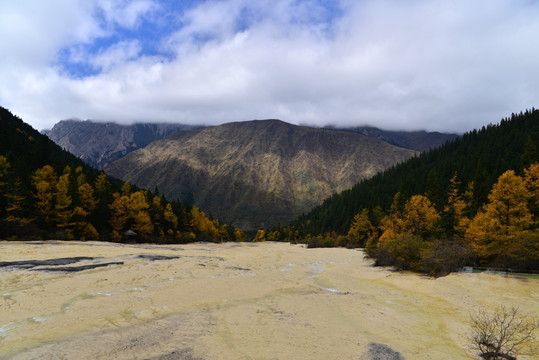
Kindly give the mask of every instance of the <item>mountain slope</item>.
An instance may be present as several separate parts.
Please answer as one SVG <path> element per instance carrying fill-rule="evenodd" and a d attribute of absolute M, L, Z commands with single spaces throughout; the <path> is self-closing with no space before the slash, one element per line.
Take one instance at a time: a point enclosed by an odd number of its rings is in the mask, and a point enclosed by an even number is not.
<path fill-rule="evenodd" d="M 178 124 L 156 124 L 148 123 L 125 126 L 113 123 L 106 123 L 90 121 L 64 120 L 56 124 L 51 130 L 46 133 L 54 142 L 91 165 L 101 169 L 109 163 L 122 157 L 134 150 L 144 147 L 153 141 L 164 137 L 177 131 L 194 129 L 194 126 Z"/>
<path fill-rule="evenodd" d="M 539 111 L 534 109 L 518 115 L 513 114 L 510 119 L 503 119 L 499 125 L 490 125 L 479 130 L 471 131 L 441 147 L 422 154 L 359 183 L 352 188 L 329 198 L 306 215 L 299 218 L 292 225 L 305 234 L 318 234 L 330 231 L 346 233 L 354 216 L 364 208 L 372 209 L 378 206 L 388 211 L 394 195 L 399 192 L 408 196 L 430 192 L 433 197 L 438 199 L 437 204 L 441 210 L 447 199 L 447 194 L 443 189 L 448 189 L 451 178 L 457 171 L 462 193 L 470 182 L 474 182 L 472 213 L 486 202 L 489 191 L 499 176 L 508 169 L 519 171 L 525 166 L 522 159 L 526 142 L 530 141 L 539 145 Z"/>
<path fill-rule="evenodd" d="M 6 109 L 0 107 L 0 190 L 0 239 L 46 239 L 130 240 L 137 240 L 156 242 L 240 241 L 245 239 L 245 235 L 231 226 L 208 219 L 204 213 L 188 204 L 175 201 L 169 202 L 163 195 L 141 190 L 107 176 L 61 148 L 46 136 L 41 134 Z M 127 230 L 136 230 L 137 236 L 122 236 Z"/>
<path fill-rule="evenodd" d="M 264 120 L 233 123 L 191 131 L 181 131 L 138 150 L 109 165 L 105 170 L 112 175 L 146 188 L 158 187 L 160 191 L 169 197 L 184 200 L 195 200 L 195 205 L 212 212 L 215 216 L 246 229 L 253 229 L 271 226 L 288 221 L 318 204 L 329 195 L 347 188 L 362 179 L 367 178 L 392 165 L 413 156 L 414 152 L 356 133 L 307 128 L 293 125 L 277 120 Z"/>
<path fill-rule="evenodd" d="M 95 178 L 99 173 L 86 164 L 71 153 L 64 150 L 47 137 L 41 134 L 32 127 L 3 107 L 0 107 L 0 154 L 6 157 L 16 172 L 21 174 L 26 175 L 37 168 L 48 164 L 59 170 L 68 164 L 73 167 L 82 166 L 86 172 L 92 173 Z M 29 180 L 23 176 L 22 181 Z"/>
<path fill-rule="evenodd" d="M 334 128 L 338 130 L 356 132 L 385 141 L 398 146 L 418 151 L 427 151 L 443 145 L 447 142 L 456 139 L 459 135 L 453 134 L 436 132 L 416 131 L 393 131 L 383 130 L 373 127 L 363 126 L 365 127 L 341 128 Z"/>

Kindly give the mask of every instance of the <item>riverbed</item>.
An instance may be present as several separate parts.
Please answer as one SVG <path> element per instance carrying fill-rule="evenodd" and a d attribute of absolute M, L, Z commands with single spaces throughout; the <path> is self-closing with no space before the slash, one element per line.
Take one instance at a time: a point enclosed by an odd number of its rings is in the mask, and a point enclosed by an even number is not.
<path fill-rule="evenodd" d="M 373 267 L 361 250 L 335 249 L 308 249 L 303 246 L 284 243 L 244 243 L 169 245 L 142 245 L 93 242 L 0 242 L 0 359 L 192 359 L 369 359 L 377 346 L 407 359 L 471 359 L 474 354 L 469 349 L 469 313 L 480 308 L 491 310 L 498 306 L 517 306 L 526 314 L 539 314 L 539 280 L 486 274 L 460 273 L 436 279 L 416 274 Z"/>

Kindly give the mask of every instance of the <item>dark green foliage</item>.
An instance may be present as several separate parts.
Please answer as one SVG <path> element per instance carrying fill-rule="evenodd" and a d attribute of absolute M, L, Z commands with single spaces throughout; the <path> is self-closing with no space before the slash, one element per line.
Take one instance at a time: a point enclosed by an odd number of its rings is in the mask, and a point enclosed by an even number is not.
<path fill-rule="evenodd" d="M 113 240 L 113 229 L 110 223 L 111 217 L 111 205 L 115 199 L 113 194 L 122 192 L 122 182 L 117 179 L 110 177 L 86 164 L 75 156 L 63 150 L 46 136 L 41 134 L 9 111 L 0 106 L 0 194 L 0 239 L 69 239 L 73 236 L 82 236 L 84 228 L 89 239 Z M 176 201 L 169 204 L 178 222 L 171 218 L 165 219 L 165 207 L 169 202 L 161 195 L 161 207 L 153 203 L 153 197 L 159 193 L 156 187 L 155 195 L 150 191 L 145 192 L 146 202 L 151 205 L 150 212 L 151 222 L 155 225 L 153 233 L 141 238 L 145 241 L 161 242 L 166 241 L 194 241 L 198 235 L 208 236 L 203 230 L 193 225 L 192 207 L 189 203 Z M 52 220 L 46 221 L 37 209 L 36 186 L 32 179 L 37 169 L 42 169 L 45 165 L 49 165 L 54 169 L 55 177 L 66 173 L 68 180 L 64 198 L 69 199 L 61 210 L 66 213 L 67 220 L 63 223 L 58 222 L 58 198 L 51 199 L 50 203 L 55 214 Z M 233 226 L 222 225 L 216 219 L 212 223 L 219 227 L 220 233 L 212 235 L 211 241 L 239 240 L 240 235 Z M 79 188 L 83 184 L 91 189 L 96 202 L 86 218 L 84 207 Z M 126 195 L 140 191 L 136 186 L 126 186 L 129 190 Z M 205 215 L 200 215 L 203 221 Z M 87 226 L 94 229 L 89 231 Z"/>
<path fill-rule="evenodd" d="M 373 209 L 379 207 L 386 211 L 390 208 L 394 195 L 399 192 L 404 195 L 404 200 L 415 194 L 426 194 L 434 199 L 440 199 L 436 206 L 440 211 L 447 200 L 447 194 L 439 191 L 449 187 L 450 179 L 457 170 L 463 191 L 470 182 L 474 182 L 473 200 L 468 214 L 473 216 L 479 207 L 486 202 L 489 191 L 499 175 L 509 169 L 520 170 L 524 161 L 538 156 L 532 145 L 539 143 L 539 111 L 533 109 L 503 120 L 497 125 L 489 125 L 479 130 L 473 130 L 439 148 L 421 154 L 357 184 L 353 188 L 334 195 L 327 199 L 320 205 L 307 214 L 300 217 L 291 224 L 303 234 L 318 234 L 334 231 L 341 234 L 347 233 L 354 215 L 364 208 Z"/>
<path fill-rule="evenodd" d="M 524 168 L 528 167 L 531 164 L 539 161 L 539 153 L 535 144 L 532 138 L 529 136 L 526 142 L 524 147 L 524 151 L 521 157 L 521 167 Z"/>

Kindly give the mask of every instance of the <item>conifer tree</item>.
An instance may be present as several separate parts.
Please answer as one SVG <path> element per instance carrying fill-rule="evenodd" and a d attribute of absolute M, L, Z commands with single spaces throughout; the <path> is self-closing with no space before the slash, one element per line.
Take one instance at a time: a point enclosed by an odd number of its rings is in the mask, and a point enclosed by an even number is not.
<path fill-rule="evenodd" d="M 532 216 L 532 227 L 534 230 L 537 226 L 537 220 L 539 216 L 539 163 L 536 162 L 532 164 L 524 171 L 525 175 L 525 182 L 528 193 L 528 207 Z"/>
<path fill-rule="evenodd" d="M 54 199 L 56 195 L 58 178 L 54 170 L 50 165 L 45 165 L 45 166 L 35 171 L 32 179 L 36 190 L 34 194 L 36 201 L 35 205 L 40 223 L 44 226 L 52 224 L 54 212 Z"/>
<path fill-rule="evenodd" d="M 56 200 L 54 208 L 56 220 L 56 225 L 60 228 L 64 230 L 67 239 L 73 239 L 74 235 L 73 228 L 74 224 L 72 221 L 73 212 L 71 208 L 72 203 L 72 199 L 69 193 L 69 188 L 70 184 L 69 180 L 71 168 L 68 165 L 64 171 L 63 175 L 59 177 L 56 189 Z"/>
<path fill-rule="evenodd" d="M 521 155 L 522 168 L 526 168 L 532 164 L 535 163 L 539 162 L 539 153 L 535 144 L 531 136 L 528 136 L 527 140 L 524 146 L 524 150 L 522 156 Z"/>
<path fill-rule="evenodd" d="M 465 216 L 465 212 L 467 205 L 459 191 L 460 183 L 457 179 L 459 177 L 456 171 L 450 181 L 448 192 L 447 201 L 442 214 L 442 226 L 446 235 L 452 236 L 454 235 L 463 236 L 466 229 L 469 224 L 470 220 Z"/>
<path fill-rule="evenodd" d="M 367 241 L 373 232 L 374 228 L 369 218 L 369 213 L 368 209 L 363 209 L 362 212 L 355 215 L 348 233 L 347 236 L 350 242 L 355 246 L 364 247 Z"/>
<path fill-rule="evenodd" d="M 125 229 L 128 219 L 128 213 L 130 200 L 127 195 L 120 195 L 118 192 L 113 195 L 114 198 L 113 202 L 109 205 L 111 212 L 111 217 L 109 222 L 113 230 L 111 235 L 112 235 L 113 240 L 118 241 L 122 240 L 122 234 Z"/>
<path fill-rule="evenodd" d="M 467 237 L 482 256 L 486 258 L 502 254 L 507 254 L 512 246 L 512 240 L 524 231 L 529 228 L 532 223 L 532 215 L 528 209 L 528 192 L 524 181 L 521 177 L 517 176 L 513 170 L 508 170 L 498 178 L 497 182 L 493 187 L 491 192 L 488 197 L 489 201 L 482 210 L 475 216 L 466 233 Z"/>

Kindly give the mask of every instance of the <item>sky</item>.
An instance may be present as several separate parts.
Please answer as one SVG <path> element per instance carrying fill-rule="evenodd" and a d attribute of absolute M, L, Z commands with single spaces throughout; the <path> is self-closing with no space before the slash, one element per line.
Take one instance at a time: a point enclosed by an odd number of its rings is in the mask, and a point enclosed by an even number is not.
<path fill-rule="evenodd" d="M 539 0 L 142 0 L 0 0 L 0 105 L 7 108 L 39 130 L 50 128 L 60 120 L 73 118 L 121 122 L 170 122 L 211 125 L 234 121 L 274 118 L 297 124 L 347 126 L 369 125 L 392 130 L 424 130 L 460 133 L 492 123 L 510 115 L 539 105 Z"/>

